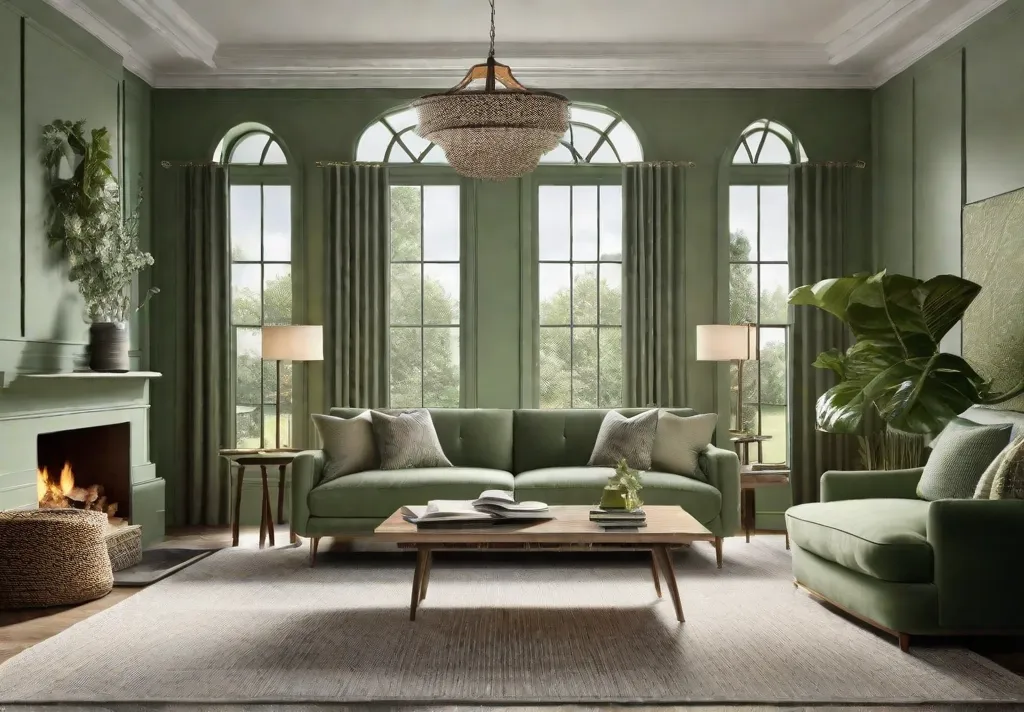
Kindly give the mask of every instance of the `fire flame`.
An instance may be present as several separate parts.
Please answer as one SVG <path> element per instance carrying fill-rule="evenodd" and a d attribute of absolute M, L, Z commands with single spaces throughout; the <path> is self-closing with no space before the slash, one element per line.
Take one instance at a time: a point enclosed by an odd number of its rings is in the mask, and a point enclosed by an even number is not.
<path fill-rule="evenodd" d="M 101 485 L 85 487 L 76 486 L 75 476 L 70 462 L 65 462 L 57 482 L 53 481 L 49 473 L 45 467 L 37 469 L 37 498 L 39 508 L 75 508 L 102 512 L 106 514 L 110 523 L 116 525 L 125 521 L 115 516 L 118 507 L 117 503 L 109 503 Z"/>
<path fill-rule="evenodd" d="M 67 500 L 75 486 L 75 478 L 70 462 L 65 462 L 60 474 L 59 483 L 53 483 L 46 467 L 37 470 L 37 499 L 39 503 L 50 502 L 58 502 Z"/>

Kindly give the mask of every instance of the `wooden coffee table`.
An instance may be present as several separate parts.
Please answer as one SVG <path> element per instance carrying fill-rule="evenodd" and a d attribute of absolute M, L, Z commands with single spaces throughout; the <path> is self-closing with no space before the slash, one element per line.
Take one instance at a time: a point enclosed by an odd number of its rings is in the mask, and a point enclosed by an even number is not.
<path fill-rule="evenodd" d="M 420 530 L 403 519 L 401 512 L 397 511 L 375 530 L 375 539 L 417 549 L 409 619 L 415 621 L 417 607 L 426 596 L 434 549 L 461 548 L 506 550 L 518 548 L 538 550 L 572 551 L 609 549 L 651 551 L 651 570 L 657 594 L 661 596 L 659 569 L 666 582 L 679 622 L 685 621 L 676 578 L 672 566 L 670 549 L 696 541 L 715 542 L 715 536 L 679 506 L 646 506 L 647 526 L 639 529 L 605 530 L 589 520 L 590 506 L 556 506 L 551 508 L 554 519 L 541 522 L 492 525 L 470 528 L 440 529 L 434 528 Z"/>

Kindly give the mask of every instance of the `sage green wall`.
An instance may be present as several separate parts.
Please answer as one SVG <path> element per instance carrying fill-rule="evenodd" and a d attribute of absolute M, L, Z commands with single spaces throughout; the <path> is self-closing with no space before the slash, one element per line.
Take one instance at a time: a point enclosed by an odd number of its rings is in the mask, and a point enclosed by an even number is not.
<path fill-rule="evenodd" d="M 777 90 L 641 90 L 565 91 L 573 101 L 600 103 L 622 114 L 638 133 L 647 160 L 689 160 L 696 164 L 687 176 L 684 250 L 686 265 L 686 316 L 678 327 L 690 335 L 697 324 L 714 322 L 724 305 L 719 304 L 719 174 L 721 157 L 732 150 L 741 131 L 755 119 L 770 116 L 795 130 L 812 160 L 867 160 L 870 152 L 870 93 L 866 91 Z M 302 186 L 301 227 L 295 258 L 302 275 L 296 318 L 319 324 L 322 313 L 322 187 L 316 160 L 353 160 L 357 136 L 378 116 L 418 95 L 412 90 L 154 90 L 153 95 L 153 161 L 209 161 L 222 134 L 239 123 L 253 121 L 272 127 L 291 151 Z M 470 188 L 470 238 L 475 251 L 475 317 L 465 327 L 476 331 L 476 353 L 469 355 L 477 377 L 467 390 L 481 407 L 520 407 L 522 312 L 530 307 L 532 297 L 522 290 L 521 241 L 528 233 L 522 197 L 531 195 L 531 178 L 499 184 L 481 183 Z M 152 311 L 152 367 L 166 375 L 153 389 L 155 411 L 153 444 L 156 460 L 178 502 L 181 490 L 175 474 L 184 471 L 182 432 L 171 420 L 170 410 L 183 407 L 178 377 L 185 354 L 177 347 L 185 313 L 183 252 L 173 230 L 177 206 L 174 170 L 157 169 L 155 176 L 154 226 L 155 280 L 164 291 Z M 685 378 L 688 405 L 707 412 L 728 406 L 717 396 L 716 365 L 694 361 L 692 340 L 687 340 L 688 361 L 678 365 Z M 316 409 L 323 401 L 319 366 L 308 368 L 307 401 Z M 781 512 L 783 503 L 766 494 L 764 509 Z M 861 244 L 871 247 L 866 233 Z"/>
<path fill-rule="evenodd" d="M 69 369 L 82 361 L 88 328 L 83 318 L 82 300 L 75 286 L 67 280 L 67 267 L 48 246 L 45 230 L 47 211 L 45 175 L 40 161 L 41 127 L 56 119 L 87 120 L 87 128 L 108 127 L 115 156 L 112 167 L 123 183 L 125 195 L 133 198 L 150 174 L 150 87 L 123 69 L 120 57 L 41 0 L 0 0 L 0 157 L 0 248 L 4 257 L 0 269 L 0 371 L 10 377 L 19 371 Z M 145 365 L 142 347 L 147 340 L 145 320 L 132 322 L 133 365 Z M 144 246 L 149 246 L 148 207 L 141 235 Z"/>
<path fill-rule="evenodd" d="M 0 0 L 0 258 L 0 453 L 0 509 L 24 506 L 34 501 L 34 434 L 30 449 L 23 438 L 27 421 L 33 433 L 81 425 L 65 414 L 77 408 L 78 385 L 65 387 L 63 406 L 53 398 L 54 384 L 48 390 L 28 387 L 44 382 L 31 379 L 15 380 L 19 372 L 69 370 L 82 363 L 88 331 L 77 288 L 67 280 L 67 268 L 48 245 L 44 227 L 47 213 L 45 176 L 40 162 L 41 127 L 56 119 L 86 119 L 88 128 L 106 126 L 110 132 L 115 156 L 112 167 L 123 183 L 125 196 L 135 196 L 150 174 L 150 89 L 145 83 L 123 70 L 121 58 L 41 0 Z M 133 450 L 133 465 L 138 465 L 136 495 L 148 497 L 163 484 L 155 481 L 146 445 Z M 133 365 L 145 366 L 146 323 L 142 321 L 132 323 Z M 135 437 L 144 445 L 148 439 L 145 407 L 135 404 L 141 412 L 129 415 L 143 427 Z M 99 411 L 105 389 L 93 383 L 88 408 Z M 147 521 L 147 536 L 163 536 L 162 510 L 158 520 Z M 141 237 L 144 245 L 150 244 L 148 212 L 144 214 Z"/>
<path fill-rule="evenodd" d="M 873 100 L 874 224 L 876 266 L 925 278 L 944 273 L 961 274 L 961 212 L 963 205 L 1024 187 L 1024 88 L 1019 79 L 1024 72 L 1024 0 L 1011 0 L 875 91 Z M 960 352 L 961 341 L 959 329 L 944 340 L 944 349 Z"/>

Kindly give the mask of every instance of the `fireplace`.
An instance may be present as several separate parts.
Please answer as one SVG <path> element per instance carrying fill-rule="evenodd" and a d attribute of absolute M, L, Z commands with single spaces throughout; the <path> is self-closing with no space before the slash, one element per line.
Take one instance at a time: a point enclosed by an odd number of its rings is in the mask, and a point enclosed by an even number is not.
<path fill-rule="evenodd" d="M 127 422 L 44 433 L 37 434 L 37 493 L 40 507 L 69 507 L 107 512 L 113 524 L 131 520 L 132 482 L 131 453 L 131 425 Z"/>

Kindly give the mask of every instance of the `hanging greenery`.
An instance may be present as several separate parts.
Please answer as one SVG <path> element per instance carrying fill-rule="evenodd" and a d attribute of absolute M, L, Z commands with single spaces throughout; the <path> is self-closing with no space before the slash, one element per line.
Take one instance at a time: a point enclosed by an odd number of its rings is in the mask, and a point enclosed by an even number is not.
<path fill-rule="evenodd" d="M 141 190 L 138 201 L 127 216 L 123 215 L 118 183 L 108 163 L 113 157 L 107 128 L 93 129 L 87 138 L 84 120 L 75 122 L 57 120 L 43 128 L 43 162 L 48 173 L 51 207 L 48 235 L 52 247 L 59 249 L 68 263 L 70 280 L 76 283 L 85 301 L 88 321 L 122 323 L 135 311 L 142 308 L 159 289 L 151 288 L 136 308 L 132 309 L 131 286 L 139 271 L 153 264 L 153 256 L 139 248 Z M 68 167 L 71 176 L 65 177 Z"/>

